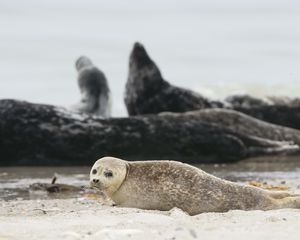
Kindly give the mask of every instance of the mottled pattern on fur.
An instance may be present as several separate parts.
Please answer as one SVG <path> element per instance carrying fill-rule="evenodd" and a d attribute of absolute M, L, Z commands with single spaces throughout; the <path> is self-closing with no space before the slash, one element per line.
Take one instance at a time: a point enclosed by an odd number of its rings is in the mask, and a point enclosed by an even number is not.
<path fill-rule="evenodd" d="M 110 198 L 118 205 L 124 207 L 132 207 L 144 209 L 161 210 L 169 210 L 175 207 L 182 209 L 191 215 L 207 212 L 223 212 L 236 209 L 245 210 L 267 210 L 288 207 L 300 208 L 300 198 L 291 194 L 283 192 L 272 192 L 251 186 L 241 185 L 215 177 L 195 167 L 175 161 L 147 161 L 129 162 L 119 159 L 109 157 L 105 157 L 97 161 L 91 170 L 101 167 L 119 173 L 111 179 L 106 179 L 101 174 L 97 175 L 91 174 L 91 184 L 94 178 L 99 179 L 99 184 L 93 185 L 107 193 Z M 113 191 L 105 191 L 111 188 L 110 184 L 116 186 Z M 126 171 L 126 174 L 121 172 Z"/>

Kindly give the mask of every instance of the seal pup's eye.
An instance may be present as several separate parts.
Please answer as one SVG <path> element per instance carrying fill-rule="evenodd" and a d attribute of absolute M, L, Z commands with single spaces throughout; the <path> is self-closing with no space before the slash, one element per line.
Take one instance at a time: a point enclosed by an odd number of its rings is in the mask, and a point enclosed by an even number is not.
<path fill-rule="evenodd" d="M 97 172 L 96 168 L 95 170 L 94 168 L 92 171 L 92 174 L 96 174 Z"/>
<path fill-rule="evenodd" d="M 107 177 L 112 177 L 113 175 L 112 171 L 104 171 L 104 176 Z"/>

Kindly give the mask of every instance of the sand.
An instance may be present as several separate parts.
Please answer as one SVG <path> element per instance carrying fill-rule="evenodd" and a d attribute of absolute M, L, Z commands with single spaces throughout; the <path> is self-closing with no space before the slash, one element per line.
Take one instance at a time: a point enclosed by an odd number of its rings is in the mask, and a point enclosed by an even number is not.
<path fill-rule="evenodd" d="M 179 209 L 174 209 L 168 212 L 152 211 L 147 211 L 138 209 L 120 208 L 101 204 L 97 201 L 85 198 L 78 198 L 74 199 L 32 200 L 0 202 L 0 240 L 20 239 L 24 240 L 47 239 L 99 239 L 103 240 L 114 239 L 170 239 L 168 240 L 182 239 L 186 240 L 193 239 L 221 239 L 225 240 L 244 239 L 265 239 L 269 236 L 272 240 L 279 239 L 300 240 L 300 210 L 296 209 L 286 209 L 267 211 L 241 211 L 237 210 L 224 213 L 207 213 L 194 216 L 189 216 Z"/>
<path fill-rule="evenodd" d="M 100 195 L 86 194 L 71 198 L 65 194 L 60 195 L 69 199 L 52 199 L 60 196 L 40 192 L 28 193 L 28 186 L 35 182 L 50 182 L 54 171 L 59 173 L 58 183 L 70 184 L 78 186 L 88 184 L 88 168 L 44 168 L 12 168 L 0 169 L 1 176 L 0 181 L 0 240 L 32 240 L 65 239 L 69 240 L 82 239 L 88 240 L 97 239 L 104 240 L 125 239 L 153 240 L 160 239 L 177 240 L 202 239 L 233 240 L 237 239 L 266 240 L 300 239 L 300 209 L 286 209 L 267 211 L 230 211 L 226 213 L 206 213 L 191 217 L 178 209 L 167 212 L 153 211 L 147 211 L 136 209 L 121 208 L 108 206 L 108 202 L 104 205 Z M 221 166 L 200 166 L 205 170 L 219 177 L 245 184 L 251 181 L 266 182 L 270 185 L 277 186 L 281 185 L 288 190 L 300 194 L 300 187 L 299 183 L 300 169 L 299 160 L 294 163 L 282 162 L 260 163 L 249 163 L 245 162 Z"/>

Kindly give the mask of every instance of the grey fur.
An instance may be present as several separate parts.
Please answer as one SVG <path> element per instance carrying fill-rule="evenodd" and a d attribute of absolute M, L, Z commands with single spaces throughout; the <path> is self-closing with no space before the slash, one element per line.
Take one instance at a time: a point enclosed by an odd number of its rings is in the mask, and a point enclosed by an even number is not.
<path fill-rule="evenodd" d="M 243 185 L 221 179 L 211 175 L 193 166 L 174 161 L 150 161 L 128 162 L 120 159 L 109 157 L 105 157 L 95 162 L 90 174 L 90 179 L 91 185 L 103 191 L 118 205 L 124 207 L 132 207 L 153 210 L 169 210 L 175 207 L 180 208 L 191 215 L 207 212 L 223 212 L 236 209 L 243 210 L 266 210 L 284 208 L 300 208 L 300 196 L 280 191 L 274 192 L 251 186 Z M 102 173 L 111 172 L 111 176 L 107 177 Z"/>
<path fill-rule="evenodd" d="M 75 111 L 88 114 L 101 116 L 107 118 L 111 116 L 111 96 L 110 91 L 107 80 L 103 72 L 93 65 L 92 61 L 88 57 L 82 56 L 76 61 L 75 66 L 78 72 L 78 85 L 80 89 L 81 95 L 81 102 L 72 107 Z"/>

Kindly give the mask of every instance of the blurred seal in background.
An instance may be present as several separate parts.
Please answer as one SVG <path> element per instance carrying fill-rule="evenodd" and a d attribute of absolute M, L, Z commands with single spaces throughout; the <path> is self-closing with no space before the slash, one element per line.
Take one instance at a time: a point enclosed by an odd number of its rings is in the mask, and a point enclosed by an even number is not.
<path fill-rule="evenodd" d="M 81 94 L 81 99 L 79 103 L 71 107 L 76 112 L 100 116 L 106 118 L 111 117 L 111 94 L 107 80 L 103 72 L 96 67 L 89 58 L 85 56 L 82 56 L 77 59 L 75 65 L 78 72 L 78 84 Z"/>
<path fill-rule="evenodd" d="M 164 112 L 182 113 L 197 110 L 201 110 L 209 108 L 224 108 L 238 111 L 267 122 L 292 128 L 300 129 L 300 98 L 281 97 L 273 96 L 262 99 L 245 94 L 243 95 L 232 95 L 223 100 L 216 100 L 207 98 L 194 91 L 172 85 L 172 84 L 164 79 L 157 65 L 149 56 L 143 45 L 139 43 L 135 43 L 130 55 L 129 64 L 129 72 L 126 85 L 125 102 L 129 116 L 137 115 L 156 114 Z M 184 80 L 189 81 L 189 79 Z"/>
<path fill-rule="evenodd" d="M 126 85 L 125 102 L 129 115 L 156 114 L 162 112 L 184 112 L 188 111 L 214 107 L 221 107 L 223 106 L 221 102 L 214 102 L 195 92 L 181 87 L 174 86 L 164 79 L 158 67 L 155 63 L 149 56 L 144 47 L 141 43 L 136 42 L 133 47 L 129 60 L 129 72 Z"/>

